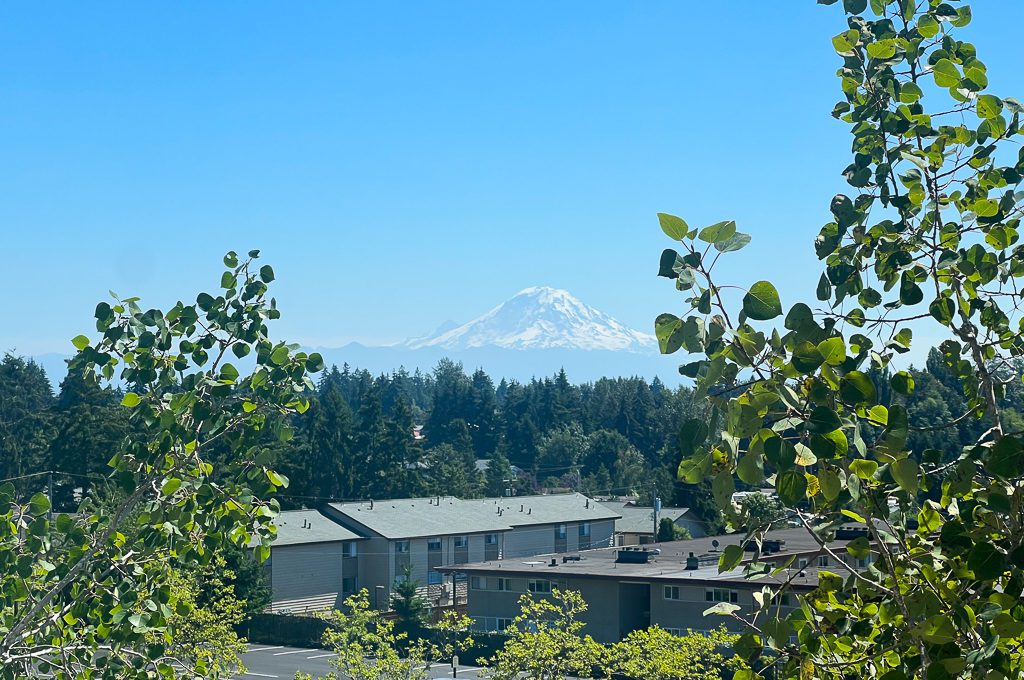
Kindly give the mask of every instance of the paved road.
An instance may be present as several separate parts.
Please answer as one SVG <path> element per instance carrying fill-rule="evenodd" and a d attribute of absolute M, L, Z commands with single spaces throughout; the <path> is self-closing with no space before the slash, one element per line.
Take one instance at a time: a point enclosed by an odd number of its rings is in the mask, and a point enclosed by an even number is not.
<path fill-rule="evenodd" d="M 307 649 L 291 647 L 250 644 L 246 653 L 242 655 L 242 659 L 248 670 L 238 680 L 253 680 L 264 678 L 291 680 L 298 670 L 316 677 L 325 675 L 332 670 L 328 660 L 335 655 L 324 649 Z M 453 678 L 451 665 L 443 665 L 431 669 L 430 678 Z M 475 666 L 460 666 L 456 678 L 478 678 L 480 668 Z"/>

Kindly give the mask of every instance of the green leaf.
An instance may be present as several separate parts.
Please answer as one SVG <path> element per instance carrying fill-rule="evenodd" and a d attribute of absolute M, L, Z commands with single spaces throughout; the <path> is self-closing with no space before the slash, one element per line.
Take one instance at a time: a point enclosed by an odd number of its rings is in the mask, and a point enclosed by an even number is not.
<path fill-rule="evenodd" d="M 683 322 L 680 318 L 668 313 L 658 315 L 655 321 L 655 334 L 659 344 L 659 349 L 662 354 L 671 354 L 678 350 L 682 344 L 682 335 L 681 333 Z"/>
<path fill-rule="evenodd" d="M 807 479 L 803 473 L 795 470 L 789 470 L 780 474 L 777 478 L 776 485 L 776 489 L 780 499 L 786 506 L 792 506 L 806 499 Z"/>
<path fill-rule="evenodd" d="M 716 244 L 731 239 L 736 232 L 736 225 L 735 221 L 723 221 L 702 229 L 698 235 L 699 239 L 707 243 Z"/>
<path fill-rule="evenodd" d="M 867 375 L 859 371 L 851 371 L 840 379 L 840 395 L 844 402 L 855 405 L 874 402 L 877 397 L 877 391 L 873 382 Z"/>
<path fill-rule="evenodd" d="M 670 214 L 662 213 L 658 213 L 659 224 L 664 233 L 674 240 L 680 241 L 686 238 L 689 232 L 689 228 L 686 222 L 680 218 Z"/>
<path fill-rule="evenodd" d="M 959 85 L 961 78 L 960 74 L 955 64 L 947 58 L 942 58 L 933 66 L 933 75 L 936 85 L 947 88 L 955 87 Z"/>
<path fill-rule="evenodd" d="M 72 343 L 75 348 L 79 350 L 83 350 L 88 347 L 90 343 L 89 338 L 84 335 L 79 335 L 72 339 Z"/>
<path fill-rule="evenodd" d="M 943 297 L 934 299 L 929 306 L 929 314 L 940 323 L 947 326 L 951 323 L 955 310 L 953 301 L 948 298 Z"/>
<path fill-rule="evenodd" d="M 739 605 L 726 602 L 721 602 L 703 611 L 703 616 L 718 615 L 724 615 L 728 616 L 741 609 Z"/>
<path fill-rule="evenodd" d="M 878 468 L 878 463 L 872 460 L 862 459 L 856 459 L 851 461 L 849 465 L 850 471 L 860 478 L 866 480 L 872 479 Z"/>
<path fill-rule="evenodd" d="M 287 477 L 271 470 L 267 470 L 266 475 L 271 484 L 277 487 L 288 487 L 289 481 Z"/>
<path fill-rule="evenodd" d="M 1001 438 L 990 450 L 988 454 L 985 468 L 988 472 L 1007 479 L 1019 476 L 1024 468 L 1024 447 L 1016 437 L 1007 435 Z"/>
<path fill-rule="evenodd" d="M 743 310 L 750 319 L 763 321 L 775 318 L 782 314 L 782 308 L 778 293 L 775 287 L 769 281 L 760 281 L 753 285 L 743 299 Z"/>
<path fill-rule="evenodd" d="M 283 365 L 288 360 L 289 354 L 288 346 L 280 345 L 274 349 L 270 356 L 272 362 L 277 365 Z"/>
<path fill-rule="evenodd" d="M 834 410 L 824 406 L 817 406 L 811 413 L 807 420 L 807 429 L 812 432 L 821 434 L 831 432 L 840 428 L 842 424 L 840 418 Z"/>
<path fill-rule="evenodd" d="M 856 52 L 856 46 L 859 41 L 860 35 L 859 31 L 851 29 L 837 35 L 832 38 L 832 43 L 837 53 L 843 56 L 853 56 Z"/>
<path fill-rule="evenodd" d="M 133 392 L 127 392 L 124 396 L 120 404 L 129 408 L 133 408 L 137 406 L 141 403 L 141 399 L 139 395 Z"/>
<path fill-rule="evenodd" d="M 225 363 L 221 369 L 221 379 L 226 381 L 233 382 L 239 377 L 239 372 L 236 367 L 229 363 Z"/>
<path fill-rule="evenodd" d="M 977 98 L 976 112 L 979 117 L 983 119 L 991 119 L 1000 115 L 1003 109 L 1002 101 L 996 96 L 989 94 L 984 94 Z"/>
<path fill-rule="evenodd" d="M 269 265 L 263 265 L 259 271 L 261 280 L 265 283 L 269 283 L 275 280 L 275 276 L 273 268 Z"/>
<path fill-rule="evenodd" d="M 237 254 L 235 251 L 230 251 L 224 256 L 223 261 L 225 266 L 231 268 L 237 267 L 238 263 Z"/>
<path fill-rule="evenodd" d="M 894 39 L 885 39 L 867 44 L 867 52 L 870 58 L 885 60 L 892 58 L 895 54 L 896 50 L 896 43 Z"/>
<path fill-rule="evenodd" d="M 742 562 L 745 552 L 742 546 L 737 544 L 731 544 L 725 547 L 719 561 L 719 573 L 727 572 L 735 568 Z"/>
<path fill-rule="evenodd" d="M 706 440 L 709 434 L 709 427 L 707 421 L 700 419 L 690 419 L 684 423 L 680 429 L 678 438 L 680 451 L 684 457 L 689 457 L 695 454 L 699 448 Z"/>
<path fill-rule="evenodd" d="M 923 14 L 918 22 L 918 30 L 922 37 L 927 38 L 932 38 L 938 34 L 940 26 L 937 20 L 932 16 L 928 14 Z"/>
<path fill-rule="evenodd" d="M 834 366 L 838 366 L 844 362 L 846 358 L 846 351 L 844 339 L 840 337 L 833 337 L 818 343 L 817 348 L 823 359 L 826 364 Z"/>
<path fill-rule="evenodd" d="M 986 542 L 980 542 L 973 547 L 968 555 L 968 566 L 974 573 L 976 579 L 983 580 L 994 580 L 1003 574 L 1007 567 L 1005 557 L 993 544 Z"/>
<path fill-rule="evenodd" d="M 915 383 L 913 376 L 908 371 L 899 371 L 892 376 L 890 380 L 891 387 L 899 394 L 908 395 L 913 394 Z"/>
<path fill-rule="evenodd" d="M 745 483 L 754 486 L 761 484 L 765 479 L 763 467 L 763 461 L 759 455 L 752 453 L 748 453 L 741 457 L 737 465 L 737 476 Z"/>
<path fill-rule="evenodd" d="M 49 499 L 45 494 L 36 492 L 31 498 L 29 502 L 29 509 L 30 513 L 36 516 L 41 516 L 49 510 L 51 506 Z"/>
<path fill-rule="evenodd" d="M 750 243 L 751 239 L 750 235 L 738 232 L 727 240 L 715 242 L 714 247 L 721 252 L 729 252 L 738 251 Z"/>
<path fill-rule="evenodd" d="M 686 266 L 684 260 L 675 250 L 669 249 L 665 249 L 662 253 L 659 263 L 659 267 L 658 276 L 673 279 L 677 278 L 679 269 Z"/>
<path fill-rule="evenodd" d="M 178 478 L 170 478 L 164 482 L 161 489 L 161 493 L 165 496 L 172 496 L 182 485 L 182 480 Z"/>
<path fill-rule="evenodd" d="M 903 458 L 892 463 L 889 468 L 890 473 L 899 486 L 909 493 L 916 493 L 918 489 L 918 475 L 919 467 L 916 461 L 911 458 Z"/>

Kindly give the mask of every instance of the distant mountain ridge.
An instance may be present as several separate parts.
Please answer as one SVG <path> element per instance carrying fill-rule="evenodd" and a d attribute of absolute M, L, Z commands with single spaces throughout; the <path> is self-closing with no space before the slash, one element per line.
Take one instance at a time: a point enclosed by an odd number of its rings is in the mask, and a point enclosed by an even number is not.
<path fill-rule="evenodd" d="M 629 328 L 610 316 L 584 303 L 565 290 L 542 286 L 527 288 L 483 315 L 452 329 L 440 329 L 432 335 L 408 340 L 401 345 L 412 350 L 434 347 L 446 350 L 459 351 L 489 347 L 516 350 L 598 350 L 630 352 L 648 354 L 656 352 L 657 343 L 653 336 Z"/>

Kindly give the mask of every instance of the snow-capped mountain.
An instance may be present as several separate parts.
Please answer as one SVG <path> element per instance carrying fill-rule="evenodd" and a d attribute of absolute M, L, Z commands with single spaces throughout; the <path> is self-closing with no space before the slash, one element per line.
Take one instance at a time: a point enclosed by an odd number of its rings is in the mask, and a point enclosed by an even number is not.
<path fill-rule="evenodd" d="M 521 291 L 513 297 L 485 314 L 460 326 L 448 329 L 440 329 L 431 335 L 406 341 L 402 346 L 411 349 L 437 348 L 452 351 L 489 347 L 520 350 L 557 349 L 621 351 L 647 354 L 656 351 L 657 344 L 653 336 L 628 328 L 610 316 L 585 304 L 564 290 L 547 287 L 532 287 Z"/>

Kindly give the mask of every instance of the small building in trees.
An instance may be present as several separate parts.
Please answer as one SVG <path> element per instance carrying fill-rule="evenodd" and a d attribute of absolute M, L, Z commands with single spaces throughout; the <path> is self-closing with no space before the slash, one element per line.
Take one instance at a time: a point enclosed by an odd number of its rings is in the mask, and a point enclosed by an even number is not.
<path fill-rule="evenodd" d="M 601 501 L 601 505 L 620 515 L 619 519 L 615 521 L 615 530 L 614 545 L 619 546 L 639 545 L 653 543 L 658 540 L 654 508 L 649 506 L 641 506 L 629 501 Z M 705 524 L 690 508 L 670 507 L 663 506 L 658 515 L 658 521 L 668 519 L 680 530 L 685 530 L 690 538 L 704 537 L 707 533 Z"/>

